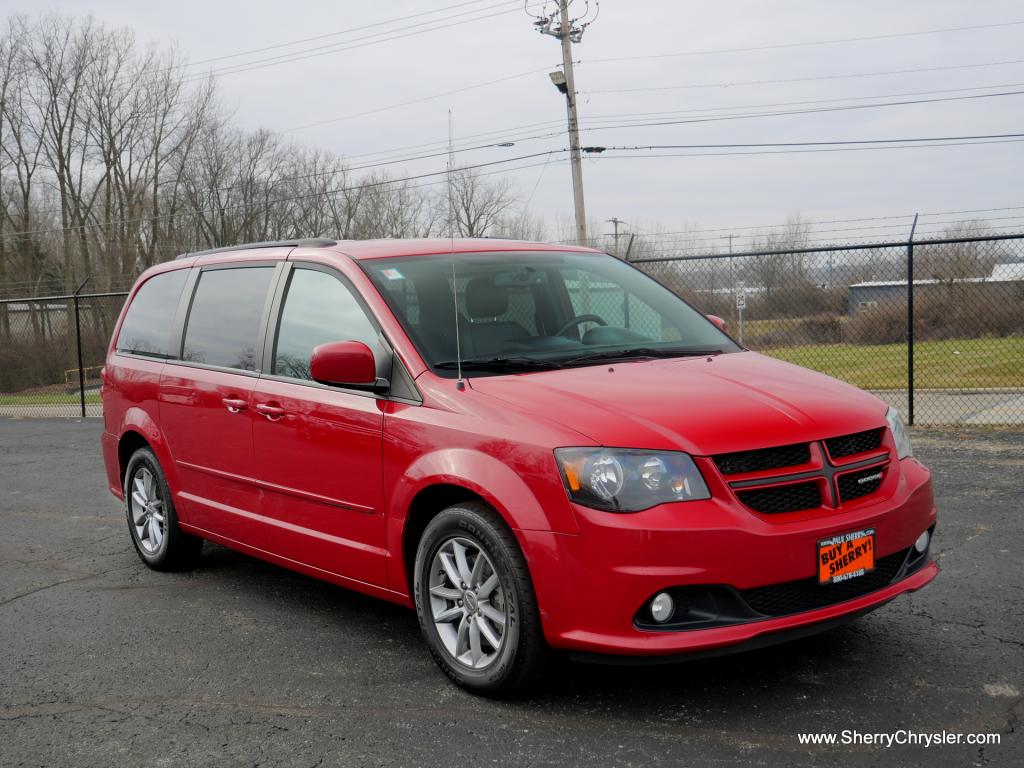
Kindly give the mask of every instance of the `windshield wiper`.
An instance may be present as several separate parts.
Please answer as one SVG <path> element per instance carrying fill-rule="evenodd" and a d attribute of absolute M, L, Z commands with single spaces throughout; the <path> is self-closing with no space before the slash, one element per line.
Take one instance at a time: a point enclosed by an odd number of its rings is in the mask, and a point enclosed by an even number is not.
<path fill-rule="evenodd" d="M 525 357 L 495 357 L 487 359 L 483 358 L 461 360 L 461 369 L 466 370 L 501 371 L 520 370 L 551 370 L 563 367 L 563 363 L 559 361 L 542 360 Z M 453 360 L 436 363 L 431 367 L 441 370 L 457 370 L 460 366 L 460 361 Z"/>
<path fill-rule="evenodd" d="M 662 358 L 711 356 L 721 354 L 722 350 L 718 348 L 678 348 L 633 347 L 619 350 L 610 350 L 588 353 L 559 361 L 566 365 L 573 365 L 598 361 L 648 359 Z"/>

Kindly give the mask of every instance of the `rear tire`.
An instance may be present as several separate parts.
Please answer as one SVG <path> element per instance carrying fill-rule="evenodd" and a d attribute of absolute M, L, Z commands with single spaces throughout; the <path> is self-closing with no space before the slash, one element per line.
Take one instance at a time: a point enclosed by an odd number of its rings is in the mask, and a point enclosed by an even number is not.
<path fill-rule="evenodd" d="M 133 544 L 140 558 L 150 568 L 160 571 L 187 570 L 196 564 L 202 548 L 202 539 L 185 533 L 180 529 L 170 490 L 163 471 L 153 451 L 146 446 L 135 451 L 128 463 L 125 474 L 124 489 L 126 517 Z"/>
<path fill-rule="evenodd" d="M 414 595 L 421 631 L 437 664 L 457 685 L 493 697 L 519 692 L 536 680 L 547 656 L 535 595 L 526 561 L 511 530 L 494 510 L 481 502 L 464 502 L 445 509 L 428 524 L 418 545 L 414 569 Z"/>

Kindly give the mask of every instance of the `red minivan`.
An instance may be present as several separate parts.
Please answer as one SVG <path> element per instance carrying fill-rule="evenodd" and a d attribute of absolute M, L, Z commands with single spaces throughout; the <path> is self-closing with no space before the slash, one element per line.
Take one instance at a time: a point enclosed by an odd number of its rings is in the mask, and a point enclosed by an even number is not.
<path fill-rule="evenodd" d="M 247 245 L 187 255 L 152 268 L 138 279 L 113 335 L 103 375 L 104 454 L 110 490 L 124 500 L 132 543 L 147 566 L 175 570 L 195 563 L 204 539 L 415 609 L 428 647 L 440 666 L 457 683 L 484 693 L 508 692 L 535 678 L 550 648 L 584 659 L 663 661 L 758 647 L 838 626 L 932 580 L 939 570 L 928 554 L 936 517 L 929 471 L 915 459 L 898 413 L 874 396 L 818 373 L 745 350 L 710 319 L 630 264 L 593 249 L 512 241 L 448 240 L 311 241 Z"/>

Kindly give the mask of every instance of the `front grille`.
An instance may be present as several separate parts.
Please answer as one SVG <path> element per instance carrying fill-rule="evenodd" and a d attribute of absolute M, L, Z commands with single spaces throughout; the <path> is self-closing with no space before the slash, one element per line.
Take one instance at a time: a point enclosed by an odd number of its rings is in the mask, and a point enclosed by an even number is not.
<path fill-rule="evenodd" d="M 810 461 L 810 453 L 809 444 L 804 443 L 716 455 L 714 461 L 720 472 L 725 475 L 737 474 L 781 468 L 805 464 Z"/>
<path fill-rule="evenodd" d="M 884 478 L 884 467 L 876 466 L 842 475 L 837 479 L 837 483 L 840 501 L 849 501 L 866 496 L 878 490 Z"/>
<path fill-rule="evenodd" d="M 766 514 L 776 514 L 811 509 L 821 506 L 821 498 L 819 486 L 815 481 L 736 492 L 740 501 L 755 511 Z"/>
<path fill-rule="evenodd" d="M 829 439 L 825 441 L 830 457 L 836 459 L 881 449 L 883 429 L 874 429 L 866 431 Z"/>
<path fill-rule="evenodd" d="M 771 617 L 787 615 L 817 609 L 855 598 L 885 587 L 894 580 L 906 558 L 908 550 L 903 550 L 877 560 L 874 570 L 860 577 L 834 584 L 820 585 L 816 578 L 811 578 L 739 591 L 740 596 L 755 612 Z"/>

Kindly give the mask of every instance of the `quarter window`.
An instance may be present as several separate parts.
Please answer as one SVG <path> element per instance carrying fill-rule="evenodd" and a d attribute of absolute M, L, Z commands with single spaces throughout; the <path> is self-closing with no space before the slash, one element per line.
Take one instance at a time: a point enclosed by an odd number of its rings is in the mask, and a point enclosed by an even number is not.
<path fill-rule="evenodd" d="M 314 347 L 330 342 L 355 340 L 368 344 L 379 361 L 381 357 L 377 331 L 353 294 L 337 277 L 319 270 L 296 268 L 292 272 L 281 314 L 275 354 L 274 374 L 310 381 L 310 361 Z"/>
<path fill-rule="evenodd" d="M 170 339 L 174 317 L 188 274 L 187 268 L 154 275 L 142 285 L 136 294 L 127 312 L 120 331 L 116 347 L 117 351 L 164 358 L 171 357 Z"/>
<path fill-rule="evenodd" d="M 247 267 L 203 271 L 200 277 L 189 315 L 184 342 L 183 359 L 191 362 L 250 371 L 256 370 L 256 352 L 260 334 L 260 323 L 267 294 L 274 271 L 272 267 Z"/>

